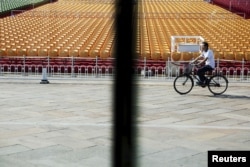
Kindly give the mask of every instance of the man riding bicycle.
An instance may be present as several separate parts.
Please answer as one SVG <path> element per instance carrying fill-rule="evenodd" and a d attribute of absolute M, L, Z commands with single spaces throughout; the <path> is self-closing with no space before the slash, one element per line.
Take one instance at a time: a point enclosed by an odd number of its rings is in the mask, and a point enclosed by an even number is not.
<path fill-rule="evenodd" d="M 215 68 L 215 64 L 213 51 L 209 49 L 209 46 L 207 42 L 202 42 L 201 47 L 201 51 L 202 51 L 201 55 L 191 62 L 197 65 L 202 65 L 205 61 L 205 65 L 198 69 L 197 74 L 199 76 L 200 82 L 197 82 L 197 85 L 201 85 L 201 86 L 206 84 L 206 79 L 205 74 L 207 71 L 211 71 Z"/>

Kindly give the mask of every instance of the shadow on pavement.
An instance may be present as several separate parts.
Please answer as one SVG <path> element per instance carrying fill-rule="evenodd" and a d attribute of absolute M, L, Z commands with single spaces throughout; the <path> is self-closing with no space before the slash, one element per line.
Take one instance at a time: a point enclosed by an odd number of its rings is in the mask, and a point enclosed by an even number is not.
<path fill-rule="evenodd" d="M 237 99 L 246 99 L 250 100 L 250 97 L 249 96 L 239 95 L 215 95 L 217 96 L 212 96 L 210 97 L 223 98 Z"/>

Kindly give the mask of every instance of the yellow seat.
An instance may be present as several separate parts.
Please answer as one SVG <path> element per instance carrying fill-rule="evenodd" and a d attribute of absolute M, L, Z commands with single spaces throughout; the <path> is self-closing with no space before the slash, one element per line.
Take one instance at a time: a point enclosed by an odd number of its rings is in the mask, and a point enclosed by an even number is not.
<path fill-rule="evenodd" d="M 181 56 L 182 56 L 180 52 L 172 52 L 171 55 L 171 57 L 173 61 L 177 61 L 181 60 Z"/>
<path fill-rule="evenodd" d="M 38 51 L 38 56 L 48 56 L 48 49 L 44 48 L 40 49 Z"/>
<path fill-rule="evenodd" d="M 32 49 L 28 49 L 27 54 L 27 56 L 38 56 L 38 50 L 35 48 L 30 48 Z"/>
<path fill-rule="evenodd" d="M 89 53 L 90 57 L 94 58 L 99 56 L 99 50 L 97 49 L 93 49 L 92 51 L 91 49 Z"/>
<path fill-rule="evenodd" d="M 163 52 L 162 57 L 163 60 L 171 60 L 171 54 L 168 50 L 167 52 Z"/>
<path fill-rule="evenodd" d="M 147 50 L 145 50 L 141 52 L 141 58 L 143 58 L 150 59 L 151 57 L 151 53 L 149 49 Z"/>
<path fill-rule="evenodd" d="M 202 54 L 199 52 L 194 52 L 192 53 L 193 55 L 193 59 L 194 59 L 200 56 Z"/>
<path fill-rule="evenodd" d="M 245 59 L 246 61 L 250 61 L 250 51 L 246 51 L 245 54 Z"/>
<path fill-rule="evenodd" d="M 237 60 L 241 61 L 245 59 L 245 55 L 244 52 L 235 52 L 235 60 Z"/>
<path fill-rule="evenodd" d="M 224 59 L 229 60 L 235 60 L 235 56 L 233 52 L 224 52 Z"/>
<path fill-rule="evenodd" d="M 219 52 L 215 51 L 214 54 L 214 58 L 217 59 L 224 59 L 224 55 L 223 52 Z"/>
<path fill-rule="evenodd" d="M 0 56 L 6 56 L 7 54 L 6 53 L 6 49 L 2 48 L 0 50 Z"/>
<path fill-rule="evenodd" d="M 89 57 L 89 51 L 86 49 L 81 49 L 79 52 L 79 56 L 82 57 Z"/>
<path fill-rule="evenodd" d="M 72 57 L 78 57 L 79 55 L 79 50 L 77 49 L 72 49 L 74 50 L 70 50 L 69 55 L 70 57 L 74 56 Z"/>
<path fill-rule="evenodd" d="M 106 58 L 110 56 L 110 53 L 108 49 L 104 49 L 106 50 L 101 50 L 100 55 L 101 58 Z"/>
<path fill-rule="evenodd" d="M 161 58 L 162 57 L 161 54 L 160 50 L 158 50 L 154 51 L 151 55 L 151 58 L 155 60 L 157 60 Z"/>
<path fill-rule="evenodd" d="M 68 49 L 61 49 L 63 50 L 59 51 L 59 57 L 68 57 L 69 55 L 69 53 Z"/>
<path fill-rule="evenodd" d="M 26 49 L 22 48 L 19 48 L 17 51 L 17 55 L 20 56 L 26 56 L 27 54 L 27 53 Z"/>
<path fill-rule="evenodd" d="M 8 50 L 7 48 L 7 56 L 17 56 L 17 50 L 13 48 L 9 48 Z"/>
<path fill-rule="evenodd" d="M 59 54 L 57 49 L 51 49 L 49 52 L 49 56 L 52 57 L 58 57 Z"/>
<path fill-rule="evenodd" d="M 188 61 L 192 60 L 193 56 L 194 55 L 190 52 L 182 52 L 182 60 L 187 61 Z"/>

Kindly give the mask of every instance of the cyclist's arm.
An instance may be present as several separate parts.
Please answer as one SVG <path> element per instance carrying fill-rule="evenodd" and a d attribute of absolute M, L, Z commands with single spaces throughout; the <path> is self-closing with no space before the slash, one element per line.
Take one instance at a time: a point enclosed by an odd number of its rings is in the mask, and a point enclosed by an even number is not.
<path fill-rule="evenodd" d="M 203 64 L 208 58 L 209 57 L 207 57 L 203 59 L 196 64 L 198 65 Z"/>
<path fill-rule="evenodd" d="M 195 63 L 193 64 L 198 63 L 196 62 L 204 57 L 201 55 L 199 56 L 192 61 L 191 63 Z"/>

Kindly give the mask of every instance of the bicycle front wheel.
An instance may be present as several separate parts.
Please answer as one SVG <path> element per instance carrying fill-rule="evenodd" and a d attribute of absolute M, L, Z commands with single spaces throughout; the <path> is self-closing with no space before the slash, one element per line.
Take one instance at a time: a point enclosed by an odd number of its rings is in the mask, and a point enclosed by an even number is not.
<path fill-rule="evenodd" d="M 209 81 L 208 87 L 209 91 L 215 95 L 220 95 L 222 94 L 227 90 L 228 86 L 228 81 L 226 77 L 221 75 L 214 75 L 216 76 L 212 76 Z"/>
<path fill-rule="evenodd" d="M 188 75 L 179 75 L 181 76 L 177 76 L 174 81 L 173 85 L 176 92 L 182 95 L 185 94 L 189 93 L 192 89 L 194 85 L 192 77 Z"/>

